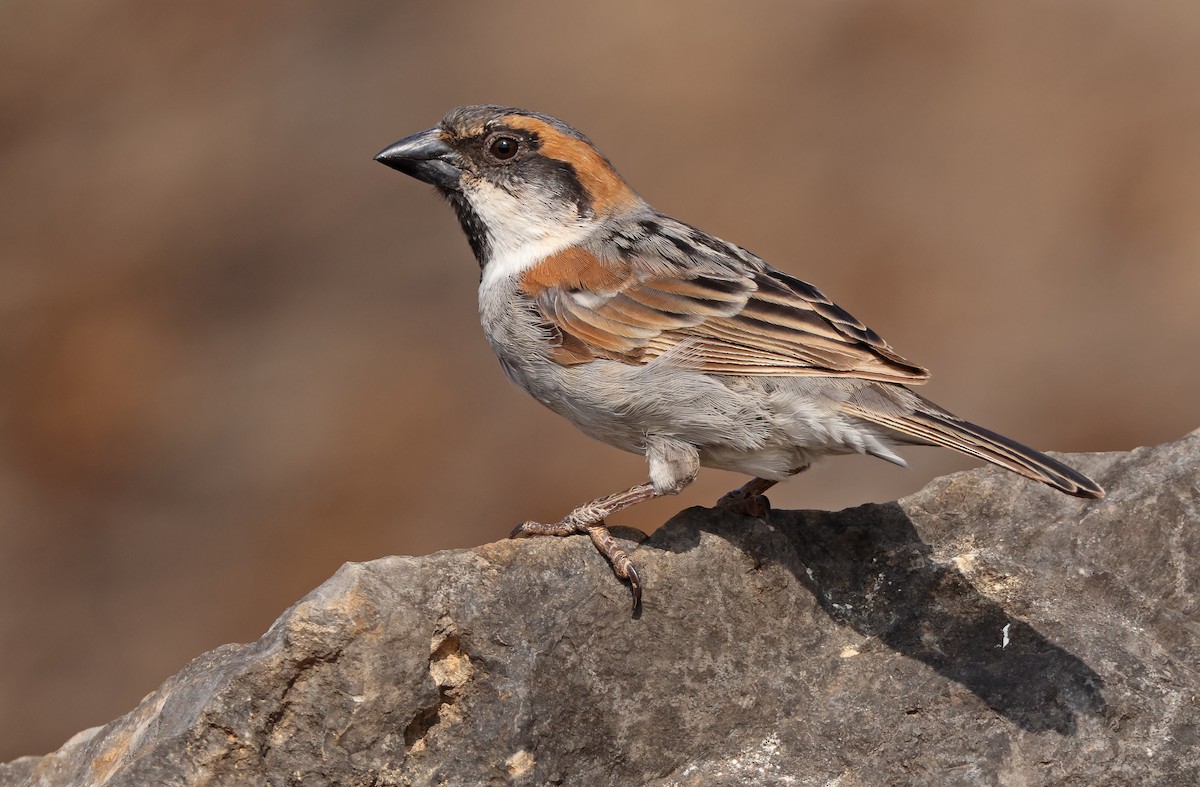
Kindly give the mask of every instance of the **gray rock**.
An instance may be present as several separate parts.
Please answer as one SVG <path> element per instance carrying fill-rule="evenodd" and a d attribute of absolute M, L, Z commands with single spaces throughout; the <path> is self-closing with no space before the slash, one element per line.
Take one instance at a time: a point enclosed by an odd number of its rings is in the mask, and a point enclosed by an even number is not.
<path fill-rule="evenodd" d="M 101 728 L 83 731 L 52 755 L 0 765 L 0 784 L 66 785 L 725 784 L 1192 784 L 1200 767 L 1200 435 L 1199 431 L 1175 443 L 1123 453 L 1069 457 L 1110 491 L 1102 502 L 1081 501 L 991 468 L 945 477 L 903 501 L 836 512 L 773 511 L 768 522 L 701 508 L 684 510 L 640 546 L 634 556 L 645 582 L 645 609 L 631 619 L 628 593 L 584 537 L 494 543 L 468 550 L 350 564 L 286 612 L 257 643 L 223 646 L 193 661 L 129 714 Z"/>

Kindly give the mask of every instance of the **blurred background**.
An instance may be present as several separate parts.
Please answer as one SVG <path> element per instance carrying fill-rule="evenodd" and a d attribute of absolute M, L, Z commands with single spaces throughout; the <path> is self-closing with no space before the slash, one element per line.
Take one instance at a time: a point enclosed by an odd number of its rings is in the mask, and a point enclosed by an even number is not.
<path fill-rule="evenodd" d="M 1169 440 L 1200 426 L 1200 317 L 1200 6 L 1190 2 L 954 2 L 602 3 L 206 2 L 8 0 L 0 36 L 0 761 L 53 749 L 78 730 L 114 719 L 193 657 L 224 642 L 255 640 L 280 612 L 349 561 L 470 546 L 501 538 L 522 519 L 556 520 L 576 504 L 643 480 L 644 461 L 590 441 L 507 383 L 478 330 L 475 298 L 478 271 L 450 210 L 425 186 L 372 162 L 375 152 L 465 103 L 502 102 L 558 115 L 586 132 L 654 206 L 745 247 L 820 288 L 935 375 L 923 392 L 958 413 L 1046 450 L 1112 451 Z M 939 449 L 910 449 L 908 471 L 863 457 L 834 460 L 771 493 L 775 506 L 827 508 L 895 498 L 972 463 Z M 682 507 L 709 503 L 744 479 L 708 470 L 684 496 L 638 507 L 617 521 L 651 531 Z"/>

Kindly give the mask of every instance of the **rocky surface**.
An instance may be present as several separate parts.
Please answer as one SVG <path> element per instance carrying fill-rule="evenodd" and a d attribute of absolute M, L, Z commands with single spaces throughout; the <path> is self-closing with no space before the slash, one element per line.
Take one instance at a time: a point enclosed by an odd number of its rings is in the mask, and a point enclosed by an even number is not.
<path fill-rule="evenodd" d="M 767 522 L 700 508 L 686 509 L 642 544 L 634 556 L 645 582 L 645 609 L 631 618 L 628 594 L 584 537 L 503 542 L 468 550 L 350 564 L 286 612 L 257 643 L 221 647 L 195 660 L 127 715 L 101 728 L 81 732 L 52 755 L 0 765 L 0 785 L 267 784 L 271 785 L 516 784 L 1156 784 L 1192 783 L 1200 764 L 1200 441 L 1200 431 L 1174 443 L 1122 453 L 1069 457 L 1110 491 L 1102 502 L 1080 501 L 988 468 L 943 478 L 908 499 L 836 512 L 774 511 Z"/>

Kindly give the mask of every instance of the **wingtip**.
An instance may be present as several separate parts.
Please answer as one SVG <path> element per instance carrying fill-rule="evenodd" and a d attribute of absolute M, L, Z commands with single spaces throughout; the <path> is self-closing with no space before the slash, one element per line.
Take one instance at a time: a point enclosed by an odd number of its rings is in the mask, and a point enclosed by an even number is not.
<path fill-rule="evenodd" d="M 1105 489 L 1090 477 L 1075 469 L 1056 460 L 1051 460 L 1054 464 L 1059 483 L 1052 481 L 1046 481 L 1052 485 L 1073 496 L 1085 499 L 1103 499 L 1106 494 Z"/>
<path fill-rule="evenodd" d="M 1106 491 L 1099 485 L 1092 481 L 1090 486 L 1081 486 L 1075 490 L 1070 492 L 1073 496 L 1085 499 L 1093 499 L 1097 500 L 1102 499 L 1106 496 Z"/>

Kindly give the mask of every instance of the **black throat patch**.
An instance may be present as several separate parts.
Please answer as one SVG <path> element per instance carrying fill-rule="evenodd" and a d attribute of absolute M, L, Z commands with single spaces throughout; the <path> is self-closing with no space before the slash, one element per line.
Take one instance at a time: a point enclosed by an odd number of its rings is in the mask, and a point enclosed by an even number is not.
<path fill-rule="evenodd" d="M 482 270 L 490 254 L 490 242 L 488 237 L 486 225 L 473 208 L 464 194 L 458 191 L 448 191 L 444 194 L 456 213 L 462 229 L 467 238 L 473 253 Z"/>

